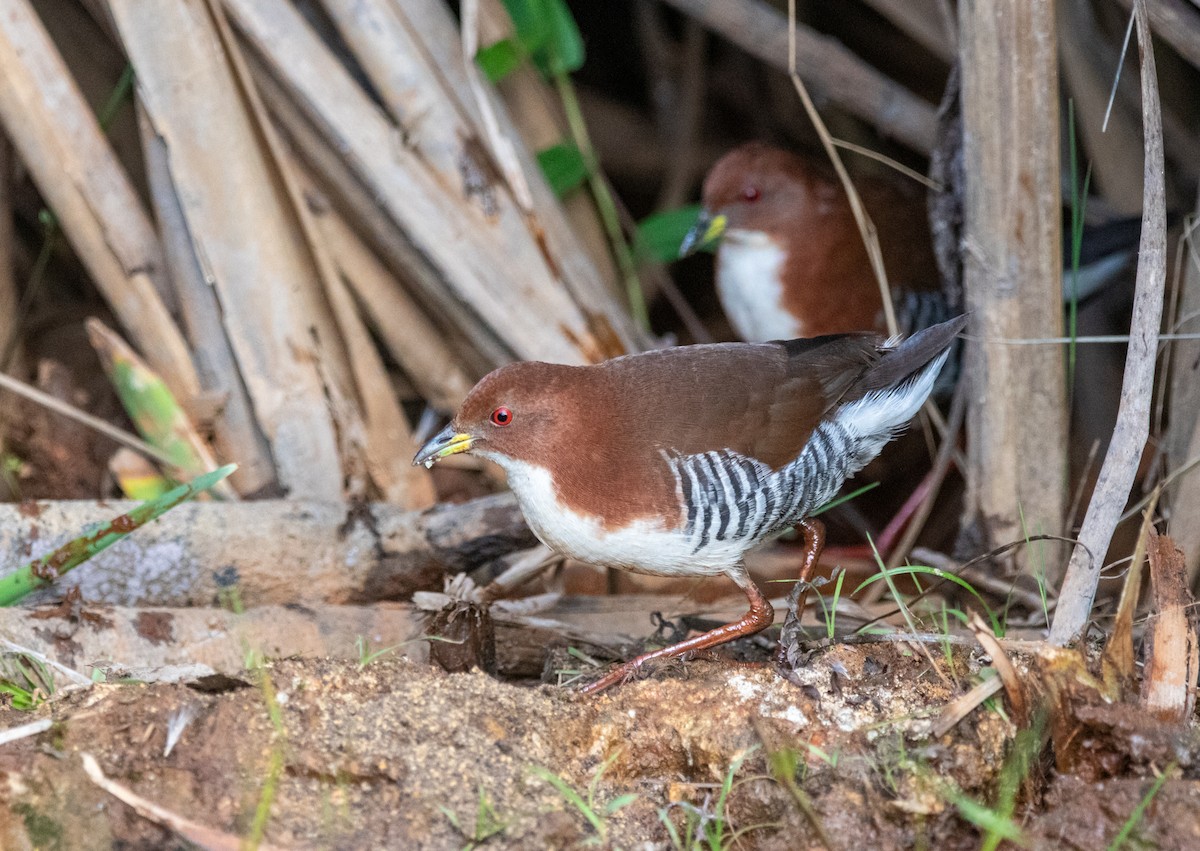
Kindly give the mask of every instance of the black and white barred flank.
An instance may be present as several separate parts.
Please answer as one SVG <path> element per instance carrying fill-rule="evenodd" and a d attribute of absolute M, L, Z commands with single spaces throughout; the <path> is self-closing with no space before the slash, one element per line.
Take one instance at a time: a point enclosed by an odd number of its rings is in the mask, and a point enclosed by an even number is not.
<path fill-rule="evenodd" d="M 741 542 L 750 547 L 795 524 L 834 497 L 846 479 L 862 469 L 913 416 L 927 398 L 948 355 L 944 353 L 903 384 L 872 393 L 837 409 L 833 417 L 820 423 L 797 457 L 776 471 L 760 461 L 726 449 L 691 455 L 666 454 L 687 513 L 684 531 L 696 555 L 715 542 Z"/>

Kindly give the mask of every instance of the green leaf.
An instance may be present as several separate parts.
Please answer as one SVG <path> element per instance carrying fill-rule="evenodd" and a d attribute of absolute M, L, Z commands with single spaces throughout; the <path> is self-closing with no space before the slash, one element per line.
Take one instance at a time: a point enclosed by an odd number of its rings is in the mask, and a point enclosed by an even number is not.
<path fill-rule="evenodd" d="M 566 74 L 577 70 L 585 63 L 585 49 L 581 34 L 565 0 L 542 0 L 544 8 L 547 14 L 549 35 L 546 47 L 550 73 L 555 74 Z"/>
<path fill-rule="evenodd" d="M 684 237 L 695 224 L 700 214 L 701 205 L 692 205 L 684 207 L 652 214 L 638 223 L 635 239 L 636 250 L 641 259 L 662 262 L 670 262 L 679 258 L 679 247 Z M 703 250 L 713 251 L 714 247 L 710 246 Z"/>
<path fill-rule="evenodd" d="M 587 168 L 582 155 L 578 148 L 572 144 L 561 143 L 538 152 L 537 158 L 542 171 L 552 189 L 559 198 L 563 197 L 579 186 L 587 178 Z"/>
<path fill-rule="evenodd" d="M 510 39 L 504 39 L 479 50 L 476 55 L 476 63 L 492 83 L 498 83 L 514 71 L 521 63 L 523 54 L 517 41 Z"/>
<path fill-rule="evenodd" d="M 502 0 L 513 22 L 518 43 L 530 55 L 541 72 L 548 76 L 571 73 L 581 67 L 585 60 L 585 50 L 581 34 L 564 0 Z"/>
<path fill-rule="evenodd" d="M 543 0 L 503 0 L 504 5 L 514 25 L 517 39 L 527 52 L 531 54 L 538 52 L 545 43 L 549 32 L 547 18 L 542 12 Z"/>

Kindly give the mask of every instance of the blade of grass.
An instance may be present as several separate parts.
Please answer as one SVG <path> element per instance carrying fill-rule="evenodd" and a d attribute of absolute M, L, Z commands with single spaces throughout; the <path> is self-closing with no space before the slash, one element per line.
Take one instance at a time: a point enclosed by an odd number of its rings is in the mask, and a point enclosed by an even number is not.
<path fill-rule="evenodd" d="M 605 836 L 605 827 L 602 820 L 579 794 L 557 775 L 542 766 L 531 766 L 530 771 L 536 776 L 549 784 L 569 803 L 573 806 L 586 818 L 598 835 Z"/>
<path fill-rule="evenodd" d="M 923 574 L 954 583 L 970 593 L 982 606 L 991 623 L 994 633 L 998 636 L 1003 636 L 1003 630 L 995 614 L 977 591 L 971 584 L 961 577 L 937 568 L 918 565 L 908 565 L 877 573 L 866 579 L 852 592 L 851 596 L 857 595 L 862 589 L 880 580 L 899 575 L 905 575 L 914 576 Z"/>
<path fill-rule="evenodd" d="M 1107 847 L 1107 851 L 1119 851 L 1130 838 L 1133 832 L 1144 816 L 1146 810 L 1160 790 L 1175 767 L 1176 763 L 1172 762 L 1164 769 L 1150 789 L 1133 810 L 1117 835 Z"/>
<path fill-rule="evenodd" d="M 61 576 L 141 527 L 182 503 L 222 481 L 238 468 L 232 463 L 197 478 L 192 483 L 179 486 L 158 499 L 138 506 L 126 514 L 120 515 L 60 547 L 52 552 L 19 568 L 14 572 L 0 578 L 0 606 L 11 606 L 33 591 L 52 584 Z"/>

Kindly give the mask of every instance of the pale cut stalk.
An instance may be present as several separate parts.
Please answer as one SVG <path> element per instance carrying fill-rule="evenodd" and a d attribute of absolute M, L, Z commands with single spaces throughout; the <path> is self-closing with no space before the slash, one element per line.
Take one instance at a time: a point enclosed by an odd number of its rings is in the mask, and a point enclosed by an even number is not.
<path fill-rule="evenodd" d="M 404 370 L 423 397 L 443 414 L 455 411 L 475 383 L 454 351 L 411 298 L 403 287 L 359 237 L 340 214 L 326 205 L 318 205 L 313 213 L 324 232 L 326 241 L 338 267 L 354 294 L 367 320 L 390 354 Z"/>
<path fill-rule="evenodd" d="M 274 158 L 264 140 L 232 60 L 223 47 L 217 24 L 205 0 L 191 0 L 163 5 L 150 0 L 115 0 L 109 5 L 126 50 L 138 70 L 140 94 L 156 133 L 163 139 L 188 228 L 220 303 L 223 323 L 259 423 L 269 441 L 281 485 L 294 498 L 339 501 L 343 493 L 343 463 L 356 464 L 343 458 L 331 405 L 339 405 L 338 390 L 329 386 L 322 372 L 345 360 L 330 324 L 319 277 Z M 341 423 L 342 433 L 353 432 L 354 422 Z"/>
<path fill-rule="evenodd" d="M 185 405 L 198 395 L 200 387 L 187 345 L 160 297 L 153 279 L 165 273 L 161 250 L 153 228 L 127 175 L 123 172 L 94 115 L 80 93 L 59 53 L 27 0 L 0 0 L 0 79 L 0 121 L 80 259 L 138 349 Z"/>
<path fill-rule="evenodd" d="M 396 129 L 368 99 L 290 5 L 277 2 L 230 0 L 227 5 L 244 35 L 333 148 L 342 150 L 355 173 L 394 220 L 425 262 L 434 267 L 443 288 L 481 317 L 516 357 L 578 364 L 599 358 L 611 350 L 606 342 L 593 333 L 591 320 L 559 283 L 517 209 L 498 205 L 489 213 L 485 201 L 496 189 L 484 172 L 480 190 L 464 198 L 462 186 L 447 187 L 401 139 Z M 484 162 L 471 153 L 469 139 L 461 152 L 470 174 Z M 612 328 L 625 321 L 614 311 L 603 316 Z M 439 295 L 425 292 L 421 297 L 435 303 Z M 415 274 L 414 281 L 431 282 L 429 276 Z"/>

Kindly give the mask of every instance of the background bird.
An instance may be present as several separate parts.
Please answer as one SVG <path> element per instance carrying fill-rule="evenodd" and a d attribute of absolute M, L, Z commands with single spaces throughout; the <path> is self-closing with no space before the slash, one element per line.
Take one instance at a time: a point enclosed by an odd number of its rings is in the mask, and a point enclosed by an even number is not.
<path fill-rule="evenodd" d="M 681 255 L 719 237 L 715 285 L 723 308 L 740 339 L 760 341 L 866 330 L 886 331 L 879 287 L 844 189 L 833 173 L 807 157 L 760 143 L 750 143 L 730 151 L 713 166 L 704 182 L 702 214 L 681 247 Z M 865 178 L 854 183 L 876 227 L 891 286 L 908 331 L 948 318 L 926 220 L 924 196 L 919 187 Z M 943 315 L 921 316 L 927 305 L 936 305 Z"/>
<path fill-rule="evenodd" d="M 872 335 L 840 335 L 775 343 L 698 345 L 634 354 L 584 368 L 528 361 L 504 367 L 480 380 L 449 425 L 422 448 L 413 462 L 430 465 L 441 458 L 469 450 L 502 466 L 532 531 L 546 544 L 567 557 L 656 576 L 728 576 L 749 596 L 750 610 L 742 619 L 665 649 L 637 657 L 588 687 L 596 691 L 624 679 L 647 661 L 706 648 L 765 628 L 772 621 L 773 609 L 749 577 L 742 559 L 748 550 L 807 517 L 835 494 L 845 480 L 871 460 L 924 403 L 965 319 L 961 317 L 926 330 L 891 348 Z M 801 573 L 806 580 L 816 556 L 815 550 Z"/>
<path fill-rule="evenodd" d="M 723 308 L 737 337 L 750 342 L 866 330 L 887 333 L 879 286 L 844 188 L 830 168 L 809 157 L 754 141 L 731 150 L 714 164 L 703 183 L 701 216 L 680 245 L 681 256 L 719 238 L 715 284 Z M 900 332 L 907 333 L 943 321 L 958 312 L 961 296 L 944 292 L 934 255 L 923 186 L 868 177 L 853 182 L 876 229 Z M 1088 299 L 1129 267 L 1140 235 L 1140 218 L 1129 218 L 1085 228 L 1077 274 L 1063 274 L 1063 301 Z M 1071 270 L 1070 240 L 1064 239 L 1064 269 Z"/>

